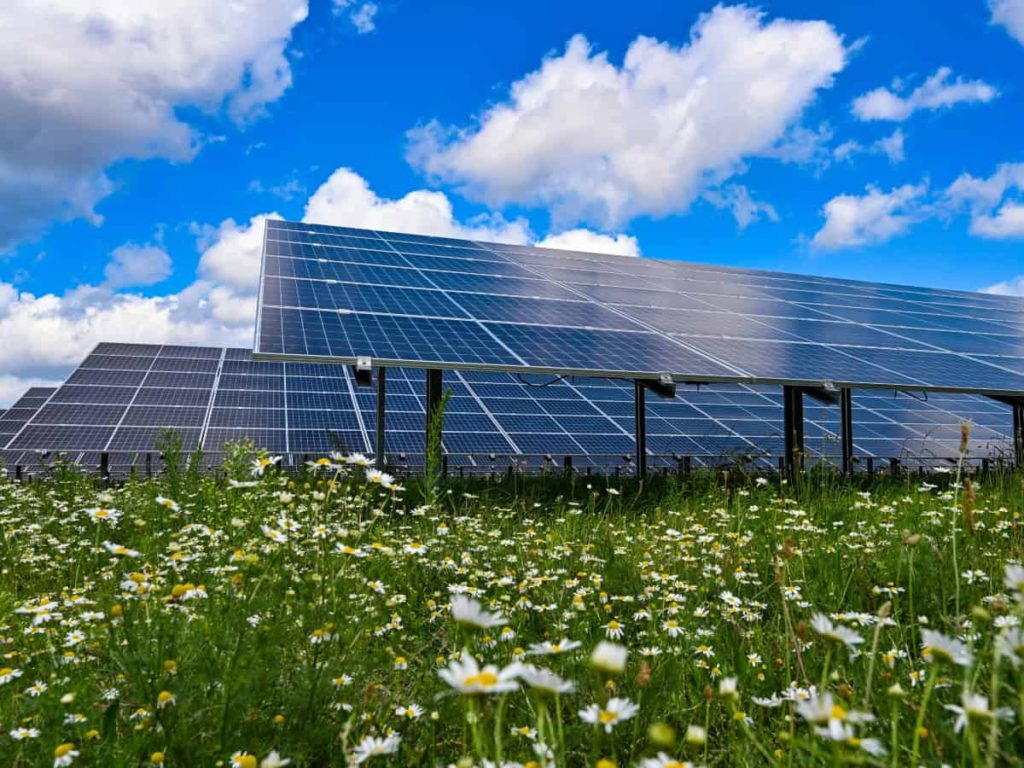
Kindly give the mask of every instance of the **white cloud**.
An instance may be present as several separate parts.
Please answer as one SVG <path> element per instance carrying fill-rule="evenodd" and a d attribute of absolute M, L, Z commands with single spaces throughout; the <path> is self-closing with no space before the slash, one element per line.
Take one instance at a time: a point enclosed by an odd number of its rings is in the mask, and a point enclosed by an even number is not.
<path fill-rule="evenodd" d="M 96 204 L 115 188 L 103 170 L 121 159 L 161 158 L 180 163 L 193 158 L 204 138 L 179 110 L 188 107 L 215 114 L 225 113 L 240 124 L 258 115 L 267 104 L 279 98 L 291 83 L 291 70 L 285 52 L 293 28 L 307 15 L 307 0 L 130 0 L 7 0 L 0 4 L 0 103 L 4 104 L 4 119 L 0 125 L 0 251 L 58 218 L 84 218 L 97 223 Z"/>
<path fill-rule="evenodd" d="M 641 36 L 631 43 L 620 67 L 581 36 L 572 37 L 563 54 L 546 57 L 540 68 L 513 84 L 508 100 L 486 110 L 471 128 L 445 129 L 435 123 L 410 131 L 409 160 L 434 178 L 459 184 L 467 194 L 497 207 L 513 203 L 548 206 L 558 225 L 585 220 L 611 230 L 639 215 L 659 216 L 685 211 L 702 192 L 743 171 L 745 159 L 775 153 L 818 91 L 829 86 L 848 58 L 841 37 L 829 24 L 819 21 L 766 20 L 760 12 L 749 8 L 719 6 L 698 18 L 688 43 L 679 47 Z"/>
<path fill-rule="evenodd" d="M 1024 44 L 1024 0 L 990 0 L 991 22 L 1005 27 L 1008 33 L 1020 43 Z"/>
<path fill-rule="evenodd" d="M 905 159 L 905 137 L 901 129 L 897 128 L 891 135 L 882 138 L 877 141 L 875 145 L 889 160 L 893 164 L 901 162 Z"/>
<path fill-rule="evenodd" d="M 880 87 L 863 94 L 854 100 L 852 109 L 855 116 L 861 120 L 904 121 L 916 111 L 946 109 L 960 103 L 987 103 L 1000 95 L 996 88 L 979 80 L 968 80 L 958 77 L 951 82 L 952 69 L 942 66 L 923 83 L 906 96 L 900 96 L 898 84 L 892 89 Z"/>
<path fill-rule="evenodd" d="M 305 208 L 304 220 L 320 223 L 511 243 L 527 243 L 530 236 L 528 224 L 523 218 L 508 222 L 499 214 L 487 214 L 476 217 L 463 224 L 455 218 L 451 202 L 445 193 L 436 191 L 416 190 L 396 199 L 380 198 L 369 186 L 366 180 L 349 168 L 338 168 L 311 196 Z"/>
<path fill-rule="evenodd" d="M 957 178 L 946 190 L 942 203 L 945 208 L 953 212 L 966 209 L 970 215 L 970 232 L 976 236 L 992 239 L 1024 238 L 1024 200 L 1020 199 L 1024 191 L 1024 163 L 1005 163 L 1000 165 L 990 177 L 978 178 L 966 173 Z"/>
<path fill-rule="evenodd" d="M 134 257 L 151 246 L 123 245 L 112 261 L 115 279 L 98 286 L 86 285 L 62 294 L 35 295 L 19 291 L 12 283 L 0 282 L 0 385 L 0 408 L 34 383 L 61 381 L 95 344 L 102 341 L 250 346 L 253 339 L 260 260 L 265 220 L 279 215 L 265 212 L 242 223 L 229 219 L 216 226 L 194 226 L 200 255 L 195 281 L 179 293 L 148 297 L 116 290 L 116 286 L 138 285 L 147 275 L 154 279 L 159 270 L 151 268 L 161 259 L 144 257 L 147 268 L 138 270 Z M 306 206 L 306 219 L 322 223 L 526 244 L 533 239 L 525 220 L 507 221 L 496 215 L 460 222 L 454 215 L 451 203 L 443 193 L 418 190 L 394 200 L 379 197 L 359 175 L 344 167 L 334 173 L 313 193 Z M 639 252 L 635 238 L 624 235 L 601 235 L 580 230 L 562 235 L 563 242 L 606 252 Z"/>
<path fill-rule="evenodd" d="M 613 235 L 607 235 L 584 229 L 574 229 L 562 232 L 556 235 L 549 235 L 535 244 L 540 247 L 595 253 L 602 253 L 635 257 L 640 255 L 639 244 L 636 237 L 623 234 Z"/>
<path fill-rule="evenodd" d="M 851 162 L 856 155 L 865 154 L 880 154 L 886 156 L 890 163 L 896 164 L 905 160 L 905 135 L 901 128 L 896 128 L 893 133 L 877 140 L 866 147 L 855 140 L 849 140 L 838 145 L 832 150 L 833 158 L 837 161 L 846 161 Z"/>
<path fill-rule="evenodd" d="M 172 262 L 170 256 L 160 247 L 153 245 L 139 245 L 132 243 L 126 243 L 113 251 L 104 272 L 107 286 L 112 289 L 136 286 L 146 286 L 158 283 L 170 276 L 172 272 Z"/>
<path fill-rule="evenodd" d="M 275 212 L 253 216 L 247 224 L 238 224 L 232 219 L 227 219 L 216 227 L 209 226 L 194 228 L 198 238 L 198 244 L 202 254 L 199 262 L 198 273 L 201 279 L 230 288 L 240 293 L 255 292 L 258 285 L 261 253 L 266 218 L 283 218 Z"/>
<path fill-rule="evenodd" d="M 998 295 L 1024 297 L 1024 275 L 1020 275 L 1016 277 L 1006 281 L 999 282 L 981 289 L 981 292 Z"/>
<path fill-rule="evenodd" d="M 356 0 L 333 0 L 333 13 L 337 16 L 345 15 L 359 34 L 366 34 L 372 32 L 376 29 L 376 15 L 380 9 L 376 2 L 360 2 Z"/>
<path fill-rule="evenodd" d="M 868 186 L 864 195 L 840 195 L 833 198 L 824 205 L 822 212 L 826 220 L 824 226 L 813 236 L 811 246 L 825 251 L 885 242 L 905 232 L 909 226 L 923 216 L 922 205 L 927 186 L 909 184 L 884 192 L 874 186 Z"/>
<path fill-rule="evenodd" d="M 970 232 L 978 236 L 989 239 L 1009 239 L 1024 238 L 1024 204 L 1017 202 L 1006 202 L 993 213 L 988 215 L 973 215 L 970 225 Z"/>
<path fill-rule="evenodd" d="M 762 218 L 775 222 L 779 220 L 778 214 L 772 205 L 754 199 L 746 186 L 737 184 L 729 184 L 719 188 L 705 191 L 702 197 L 719 209 L 728 209 L 733 215 L 740 229 L 743 230 L 752 223 Z"/>

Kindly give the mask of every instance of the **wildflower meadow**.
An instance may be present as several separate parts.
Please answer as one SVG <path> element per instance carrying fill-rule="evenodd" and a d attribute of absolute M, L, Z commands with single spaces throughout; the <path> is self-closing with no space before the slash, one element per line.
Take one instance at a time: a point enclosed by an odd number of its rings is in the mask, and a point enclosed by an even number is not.
<path fill-rule="evenodd" d="M 794 485 L 738 472 L 635 479 L 517 476 L 430 483 L 371 470 L 364 456 L 324 456 L 297 474 L 286 474 L 271 457 L 235 453 L 218 476 L 175 472 L 107 487 L 69 470 L 27 485 L 0 481 L 2 575 L 0 581 L 0 766 L 342 766 L 346 765 L 575 766 L 1014 765 L 1024 753 L 1024 569 L 1021 565 L 1024 484 L 1019 473 L 847 479 L 813 472 Z"/>

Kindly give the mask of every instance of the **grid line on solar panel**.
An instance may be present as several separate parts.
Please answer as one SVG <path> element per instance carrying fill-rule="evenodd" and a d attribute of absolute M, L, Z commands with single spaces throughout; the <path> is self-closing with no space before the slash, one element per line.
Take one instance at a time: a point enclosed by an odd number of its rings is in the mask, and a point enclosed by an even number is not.
<path fill-rule="evenodd" d="M 200 428 L 198 440 L 200 449 L 205 447 L 209 430 L 211 417 L 216 401 L 217 394 L 220 388 L 224 368 L 227 362 L 229 356 L 230 350 L 225 348 L 221 348 L 217 357 L 217 365 L 205 405 L 205 410 Z"/>
<path fill-rule="evenodd" d="M 111 433 L 106 444 L 102 447 L 105 451 L 110 449 L 110 444 L 113 440 L 114 436 L 123 423 L 126 416 L 131 407 L 135 402 L 138 396 L 138 386 L 135 390 L 131 399 L 118 420 L 115 425 L 115 431 Z M 146 369 L 146 377 L 143 381 L 147 381 L 151 374 L 159 353 L 159 349 L 148 358 L 148 366 Z"/>

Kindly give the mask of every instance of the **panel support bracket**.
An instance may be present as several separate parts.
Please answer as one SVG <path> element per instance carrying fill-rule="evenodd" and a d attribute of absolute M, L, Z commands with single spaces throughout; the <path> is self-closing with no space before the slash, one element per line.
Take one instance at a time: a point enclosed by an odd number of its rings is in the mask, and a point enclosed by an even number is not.
<path fill-rule="evenodd" d="M 1024 397 L 1006 396 L 989 396 L 993 400 L 1010 406 L 1012 410 L 1012 430 L 1014 461 L 1018 468 L 1024 466 Z"/>

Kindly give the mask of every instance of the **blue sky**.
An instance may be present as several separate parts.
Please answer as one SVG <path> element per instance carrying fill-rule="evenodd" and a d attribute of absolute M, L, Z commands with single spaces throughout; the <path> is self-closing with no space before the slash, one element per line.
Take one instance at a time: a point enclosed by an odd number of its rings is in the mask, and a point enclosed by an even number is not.
<path fill-rule="evenodd" d="M 647 2 L 414 3 L 407 0 L 188 0 L 176 4 L 13 0 L 0 13 L 0 197 L 0 407 L 30 384 L 57 381 L 99 340 L 250 344 L 261 216 L 272 214 L 336 223 L 615 250 L 647 256 L 963 289 L 1024 292 L 1024 133 L 1024 0 L 836 3 L 779 2 L 748 6 Z"/>

